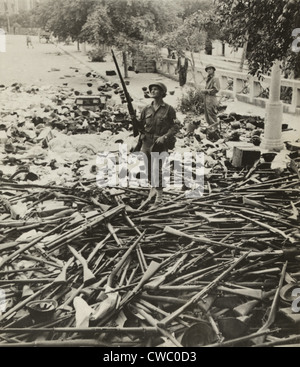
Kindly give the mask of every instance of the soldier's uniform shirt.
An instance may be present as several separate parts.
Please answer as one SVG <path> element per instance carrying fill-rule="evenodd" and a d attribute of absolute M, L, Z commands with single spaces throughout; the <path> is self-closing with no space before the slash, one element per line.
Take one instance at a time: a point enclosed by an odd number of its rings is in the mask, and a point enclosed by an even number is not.
<path fill-rule="evenodd" d="M 175 125 L 176 113 L 173 107 L 164 102 L 155 110 L 153 102 L 144 108 L 141 113 L 140 124 L 141 122 L 141 136 L 142 142 L 141 151 L 147 156 L 148 162 L 148 179 L 154 187 L 162 187 L 162 167 L 164 159 L 160 162 L 152 157 L 151 156 L 151 152 L 165 152 L 168 150 L 164 144 L 155 145 L 156 138 L 164 136 L 166 141 L 168 137 L 176 135 L 177 130 L 177 126 Z M 151 178 L 151 172 L 156 172 L 159 171 L 159 177 L 156 176 Z"/>

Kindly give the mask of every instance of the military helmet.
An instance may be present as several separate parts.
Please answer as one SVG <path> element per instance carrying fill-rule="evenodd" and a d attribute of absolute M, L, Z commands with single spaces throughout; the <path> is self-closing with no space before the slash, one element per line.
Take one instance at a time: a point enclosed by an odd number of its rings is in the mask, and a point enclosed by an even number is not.
<path fill-rule="evenodd" d="M 213 68 L 215 72 L 216 68 L 213 66 L 215 65 L 209 64 L 205 67 L 205 71 L 207 71 L 208 68 Z"/>
<path fill-rule="evenodd" d="M 167 93 L 167 87 L 165 86 L 166 85 L 160 82 L 156 82 L 158 83 L 154 83 L 150 84 L 148 88 L 149 88 L 149 91 L 151 91 L 151 89 L 153 86 L 157 86 L 158 87 L 162 90 L 164 94 L 163 97 L 165 97 Z"/>

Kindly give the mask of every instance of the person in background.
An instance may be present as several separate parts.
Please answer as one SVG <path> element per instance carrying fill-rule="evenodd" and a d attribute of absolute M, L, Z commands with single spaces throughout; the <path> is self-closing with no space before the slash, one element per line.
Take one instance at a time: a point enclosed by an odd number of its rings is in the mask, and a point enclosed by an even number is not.
<path fill-rule="evenodd" d="M 164 102 L 163 98 L 167 95 L 167 87 L 161 82 L 149 84 L 150 97 L 154 99 L 151 104 L 150 104 L 142 109 L 140 119 L 140 132 L 141 146 L 140 151 L 144 153 L 148 159 L 148 180 L 151 186 L 151 189 L 149 195 L 149 199 L 156 195 L 155 201 L 153 207 L 160 205 L 162 201 L 163 191 L 162 164 L 163 166 L 164 159 L 157 159 L 156 156 L 173 148 L 172 143 L 174 141 L 177 130 L 175 109 L 170 105 Z M 157 153 L 156 155 L 151 153 Z M 158 176 L 155 174 L 158 172 Z"/>
<path fill-rule="evenodd" d="M 34 49 L 31 38 L 29 34 L 27 34 L 26 37 L 26 44 L 28 49 L 30 45 L 32 49 L 33 47 Z"/>
<path fill-rule="evenodd" d="M 182 88 L 186 83 L 187 77 L 188 63 L 188 59 L 185 55 L 185 53 L 184 51 L 180 51 L 177 63 L 177 66 L 175 70 L 175 74 L 177 74 L 178 72 L 179 78 L 179 84 Z"/>
<path fill-rule="evenodd" d="M 204 95 L 204 108 L 205 118 L 208 125 L 212 128 L 216 128 L 218 123 L 218 118 L 217 116 L 218 110 L 217 108 L 219 103 L 218 101 L 217 94 L 220 89 L 220 84 L 219 79 L 215 76 L 215 72 L 216 68 L 210 64 L 206 66 L 205 70 L 208 74 L 206 81 L 206 85 L 202 92 Z"/>

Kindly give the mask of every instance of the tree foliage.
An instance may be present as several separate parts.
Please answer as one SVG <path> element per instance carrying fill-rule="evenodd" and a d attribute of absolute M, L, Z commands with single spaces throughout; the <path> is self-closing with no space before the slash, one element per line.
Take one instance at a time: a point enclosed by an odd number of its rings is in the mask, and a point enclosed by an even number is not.
<path fill-rule="evenodd" d="M 183 50 L 187 50 L 193 52 L 198 50 L 203 47 L 205 40 L 206 35 L 205 34 L 205 24 L 207 24 L 207 20 L 204 14 L 200 10 L 184 20 L 173 32 L 164 35 L 164 37 L 158 42 L 162 45 L 164 44 L 168 47 L 170 47 L 178 51 Z"/>
<path fill-rule="evenodd" d="M 145 40 L 152 41 L 157 37 L 166 32 L 169 31 L 172 26 L 175 15 L 174 9 L 170 6 L 164 0 L 155 2 L 151 0 L 106 0 L 107 11 L 113 25 L 114 30 L 113 34 L 114 38 L 114 42 L 117 46 L 122 47 L 122 45 L 133 46 L 132 43 L 144 42 Z"/>
<path fill-rule="evenodd" d="M 214 5 L 213 0 L 183 0 L 185 1 L 179 0 L 173 0 L 173 4 L 176 6 L 177 10 L 177 16 L 179 17 L 183 20 L 189 17 L 198 11 L 207 12 L 211 11 L 214 7 Z"/>
<path fill-rule="evenodd" d="M 86 22 L 89 13 L 93 10 L 96 0 L 47 0 L 49 1 L 40 3 L 34 10 L 34 15 L 36 23 L 42 28 L 48 28 L 54 35 L 65 39 L 70 36 L 74 40 L 78 40 L 80 36 L 83 26 Z"/>
<path fill-rule="evenodd" d="M 95 45 L 108 44 L 111 42 L 113 33 L 114 33 L 113 29 L 113 25 L 111 20 L 107 12 L 106 6 L 98 5 L 95 9 L 87 18 L 87 20 L 82 29 L 81 35 L 81 39 Z"/>
<path fill-rule="evenodd" d="M 247 57 L 250 73 L 253 74 L 267 73 L 275 60 L 284 60 L 287 66 L 291 68 L 295 68 L 298 55 L 291 51 L 291 47 L 293 39 L 292 34 L 292 30 L 300 26 L 299 21 L 300 11 L 299 0 L 216 0 L 217 8 L 223 33 L 226 34 L 226 39 L 233 48 L 241 47 L 248 37 L 248 44 Z"/>
<path fill-rule="evenodd" d="M 17 24 L 21 27 L 28 28 L 32 27 L 33 23 L 33 19 L 32 11 L 21 11 L 17 14 L 14 14 L 10 15 L 10 21 L 11 25 L 16 24 Z"/>
<path fill-rule="evenodd" d="M 196 75 L 195 66 L 194 53 L 204 49 L 209 34 L 212 40 L 217 35 L 216 24 L 216 17 L 213 10 L 206 11 L 198 10 L 187 17 L 177 29 L 161 38 L 158 45 L 177 50 L 177 52 L 184 50 L 190 51 L 191 55 L 191 65 L 194 81 L 196 84 Z"/>
<path fill-rule="evenodd" d="M 158 42 L 159 46 L 167 47 L 171 49 L 181 50 L 184 49 L 192 52 L 199 51 L 204 48 L 207 42 L 221 37 L 219 33 L 219 25 L 215 11 L 215 5 L 213 0 L 190 0 L 184 1 L 178 0 L 174 0 L 174 4 L 179 5 L 175 7 L 177 10 L 176 19 L 176 26 L 174 26 L 172 31 L 165 34 Z"/>

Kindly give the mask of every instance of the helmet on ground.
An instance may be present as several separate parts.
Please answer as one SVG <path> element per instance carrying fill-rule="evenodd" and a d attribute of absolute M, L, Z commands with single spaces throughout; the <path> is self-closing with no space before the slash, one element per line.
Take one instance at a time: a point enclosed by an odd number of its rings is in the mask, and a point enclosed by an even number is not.
<path fill-rule="evenodd" d="M 213 68 L 215 72 L 216 68 L 213 66 L 215 65 L 209 64 L 205 67 L 205 71 L 207 71 L 208 68 Z"/>
<path fill-rule="evenodd" d="M 151 91 L 151 89 L 153 86 L 157 86 L 158 87 L 162 90 L 164 94 L 163 97 L 165 97 L 167 93 L 167 87 L 165 86 L 166 85 L 160 82 L 158 82 L 156 83 L 150 84 L 148 88 L 149 88 L 149 91 Z"/>

